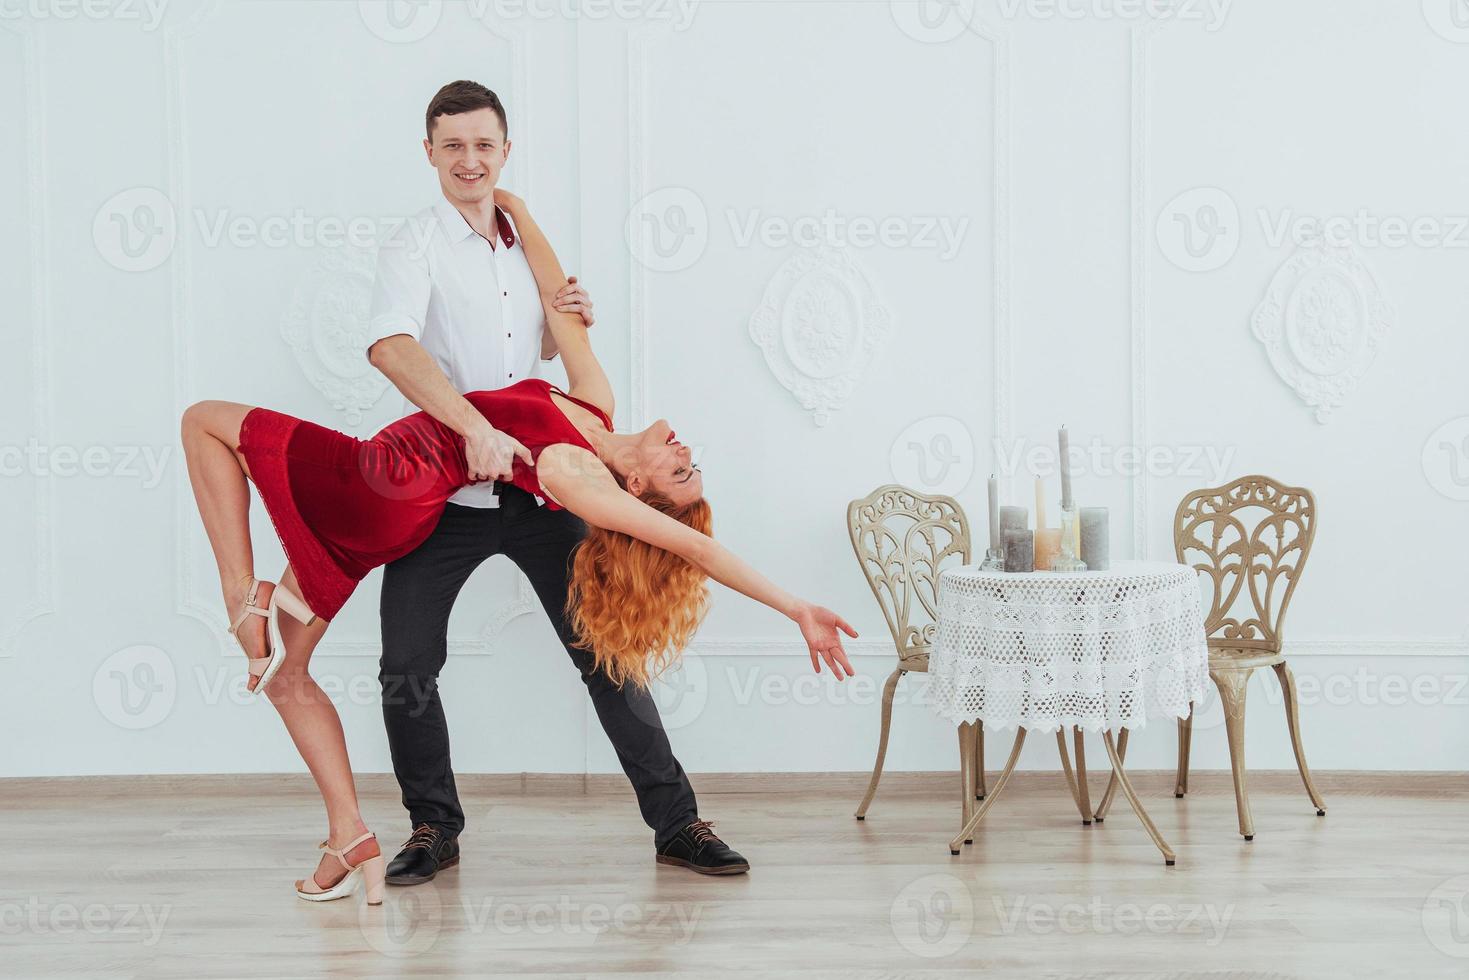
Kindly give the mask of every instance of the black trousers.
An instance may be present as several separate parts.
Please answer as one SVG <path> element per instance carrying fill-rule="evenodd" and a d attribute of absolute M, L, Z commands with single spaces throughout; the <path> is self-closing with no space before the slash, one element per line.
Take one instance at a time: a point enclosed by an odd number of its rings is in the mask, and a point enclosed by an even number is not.
<path fill-rule="evenodd" d="M 379 676 L 384 716 L 395 773 L 413 825 L 428 822 L 456 836 L 466 823 L 452 773 L 448 729 L 438 690 L 438 677 L 446 662 L 448 620 L 456 597 L 472 571 L 491 555 L 506 554 L 525 573 L 585 684 L 602 725 L 637 796 L 641 812 L 659 848 L 698 816 L 695 796 L 685 772 L 673 754 L 652 696 L 629 683 L 620 690 L 600 671 L 593 671 L 591 652 L 571 647 L 572 634 L 565 615 L 571 554 L 586 532 L 585 523 L 568 511 L 538 506 L 533 495 L 502 483 L 499 508 L 474 508 L 449 504 L 434 532 L 417 550 L 386 566 L 381 592 L 382 656 Z"/>

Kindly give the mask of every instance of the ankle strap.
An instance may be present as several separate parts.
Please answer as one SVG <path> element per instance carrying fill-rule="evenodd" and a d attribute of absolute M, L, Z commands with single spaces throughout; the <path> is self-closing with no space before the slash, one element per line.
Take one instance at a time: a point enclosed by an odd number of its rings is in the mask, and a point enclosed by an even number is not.
<path fill-rule="evenodd" d="M 348 872 L 355 868 L 346 862 L 345 855 L 360 844 L 376 836 L 370 830 L 338 850 L 330 847 L 328 841 L 321 842 L 319 848 L 334 856 Z"/>
<path fill-rule="evenodd" d="M 250 579 L 250 585 L 246 595 L 244 609 L 238 618 L 228 627 L 228 632 L 233 635 L 251 614 L 266 617 L 270 614 L 267 610 L 257 605 L 257 595 L 260 583 L 253 575 Z"/>

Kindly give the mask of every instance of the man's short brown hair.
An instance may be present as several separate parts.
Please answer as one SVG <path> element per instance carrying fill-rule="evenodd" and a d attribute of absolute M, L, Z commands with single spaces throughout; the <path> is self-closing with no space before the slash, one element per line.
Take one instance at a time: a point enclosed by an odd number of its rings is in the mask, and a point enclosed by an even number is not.
<path fill-rule="evenodd" d="M 487 108 L 492 109 L 500 119 L 503 132 L 508 139 L 508 125 L 504 108 L 498 96 L 490 89 L 476 82 L 465 80 L 458 80 L 445 85 L 438 91 L 429 104 L 425 117 L 427 138 L 432 142 L 436 118 L 443 115 L 457 115 Z"/>

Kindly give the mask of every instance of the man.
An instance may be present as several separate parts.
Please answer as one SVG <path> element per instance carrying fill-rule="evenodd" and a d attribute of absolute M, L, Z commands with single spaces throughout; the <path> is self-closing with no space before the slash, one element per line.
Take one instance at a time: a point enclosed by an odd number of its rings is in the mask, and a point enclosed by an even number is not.
<path fill-rule="evenodd" d="M 586 528 L 571 512 L 546 509 L 539 498 L 509 484 L 514 457 L 533 462 L 525 446 L 492 426 L 463 396 L 464 392 L 502 388 L 530 376 L 537 360 L 556 356 L 535 281 L 508 216 L 493 205 L 493 192 L 511 148 L 504 108 L 495 93 L 474 82 L 456 81 L 439 90 L 427 108 L 425 148 L 442 192 L 434 204 L 402 224 L 379 252 L 368 357 L 410 401 L 462 435 L 470 477 L 478 482 L 454 495 L 434 532 L 416 551 L 386 566 L 381 593 L 383 710 L 394 767 L 413 826 L 413 833 L 386 870 L 389 884 L 416 885 L 457 864 L 464 817 L 452 774 L 446 721 L 436 685 L 447 654 L 447 624 L 455 598 L 474 569 L 491 555 L 506 554 L 525 573 L 581 676 L 654 836 L 656 860 L 711 875 L 748 871 L 748 862 L 716 837 L 698 816 L 694 793 L 670 746 L 652 697 L 630 685 L 619 691 L 593 664 L 592 652 L 576 649 L 565 611 L 570 555 Z M 557 294 L 556 309 L 580 314 L 588 328 L 593 322 L 592 303 L 574 279 Z"/>

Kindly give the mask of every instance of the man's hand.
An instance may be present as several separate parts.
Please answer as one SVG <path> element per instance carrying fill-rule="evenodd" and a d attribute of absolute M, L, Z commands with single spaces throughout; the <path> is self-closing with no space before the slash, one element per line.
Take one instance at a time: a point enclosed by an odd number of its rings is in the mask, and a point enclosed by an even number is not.
<path fill-rule="evenodd" d="M 527 447 L 509 435 L 495 428 L 486 421 L 481 425 L 475 426 L 465 437 L 465 452 L 470 482 L 494 480 L 510 483 L 514 458 L 518 457 L 528 466 L 534 466 L 533 458 Z"/>
<path fill-rule="evenodd" d="M 842 648 L 839 629 L 855 639 L 858 634 L 851 626 L 829 609 L 805 603 L 793 618 L 800 627 L 809 650 L 814 670 L 819 673 L 821 669 L 821 661 L 825 662 L 839 681 L 856 674 Z"/>
<path fill-rule="evenodd" d="M 567 283 L 556 295 L 553 306 L 559 312 L 580 314 L 585 326 L 590 328 L 595 321 L 592 302 L 576 276 L 570 276 Z"/>

